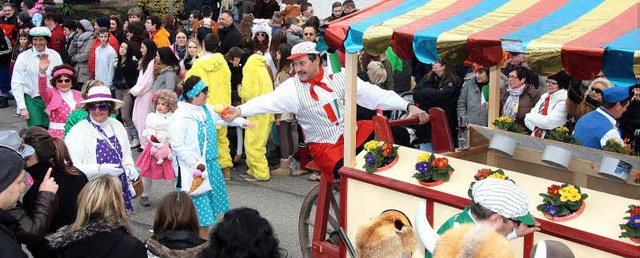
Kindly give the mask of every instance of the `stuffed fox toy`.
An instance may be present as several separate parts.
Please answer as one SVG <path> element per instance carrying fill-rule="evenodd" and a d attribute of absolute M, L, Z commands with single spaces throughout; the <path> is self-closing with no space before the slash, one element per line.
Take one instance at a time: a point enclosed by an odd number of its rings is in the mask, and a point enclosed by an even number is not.
<path fill-rule="evenodd" d="M 356 244 L 359 258 L 388 257 L 410 257 L 411 253 L 419 241 L 410 222 L 405 214 L 396 210 L 387 210 L 377 217 L 372 219 L 360 227 L 356 235 Z"/>

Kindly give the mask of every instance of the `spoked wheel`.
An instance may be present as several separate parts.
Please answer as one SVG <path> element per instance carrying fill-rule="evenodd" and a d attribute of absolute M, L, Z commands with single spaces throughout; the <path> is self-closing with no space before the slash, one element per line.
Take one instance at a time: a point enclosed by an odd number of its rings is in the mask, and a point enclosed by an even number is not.
<path fill-rule="evenodd" d="M 319 191 L 319 185 L 311 190 L 304 199 L 299 215 L 298 229 L 299 241 L 303 257 L 307 258 L 311 258 L 312 250 L 312 240 L 313 236 Z M 329 204 L 327 229 L 325 239 L 329 239 L 332 232 L 336 232 L 334 235 L 338 232 L 339 224 L 339 184 L 334 184 L 332 188 L 332 193 Z"/>

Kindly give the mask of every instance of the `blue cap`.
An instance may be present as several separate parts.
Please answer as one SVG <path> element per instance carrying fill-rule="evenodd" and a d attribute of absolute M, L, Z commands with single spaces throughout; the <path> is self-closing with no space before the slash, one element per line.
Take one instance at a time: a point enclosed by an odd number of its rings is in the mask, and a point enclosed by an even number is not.
<path fill-rule="evenodd" d="M 630 88 L 628 87 L 615 86 L 610 88 L 605 89 L 602 93 L 602 97 L 603 101 L 610 103 L 614 103 L 622 101 L 626 99 L 630 98 Z"/>

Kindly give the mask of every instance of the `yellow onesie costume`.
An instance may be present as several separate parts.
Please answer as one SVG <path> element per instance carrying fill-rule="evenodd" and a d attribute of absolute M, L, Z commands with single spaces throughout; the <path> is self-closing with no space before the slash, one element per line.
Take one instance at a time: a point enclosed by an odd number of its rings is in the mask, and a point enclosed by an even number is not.
<path fill-rule="evenodd" d="M 231 105 L 231 73 L 224 56 L 219 53 L 214 54 L 207 54 L 203 55 L 195 61 L 191 69 L 185 74 L 185 80 L 192 76 L 199 76 L 208 87 L 209 91 L 207 103 L 212 104 L 216 104 Z M 230 171 L 233 166 L 232 160 L 230 154 L 229 141 L 227 137 L 227 127 L 223 126 L 216 126 L 218 138 L 218 148 L 219 154 L 218 161 L 222 170 Z"/>
<path fill-rule="evenodd" d="M 266 144 L 271 128 L 271 124 L 274 120 L 273 114 L 264 114 L 246 118 L 255 124 L 255 128 L 247 128 L 245 133 L 244 144 L 246 152 L 246 162 L 249 168 L 247 173 L 259 180 L 269 180 L 270 176 L 268 164 L 266 157 Z M 269 93 L 273 91 L 273 84 L 268 73 L 266 66 L 266 58 L 260 55 L 255 54 L 249 57 L 243 69 L 242 87 L 238 90 L 238 94 L 244 102 L 261 95 Z"/>

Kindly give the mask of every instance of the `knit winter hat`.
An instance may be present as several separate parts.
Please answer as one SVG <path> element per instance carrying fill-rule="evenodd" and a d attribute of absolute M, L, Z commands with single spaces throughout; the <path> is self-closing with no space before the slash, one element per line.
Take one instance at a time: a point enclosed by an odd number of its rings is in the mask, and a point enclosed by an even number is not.
<path fill-rule="evenodd" d="M 25 163 L 24 159 L 20 155 L 17 151 L 5 145 L 0 145 L 0 154 L 3 158 L 3 163 L 0 167 L 0 192 L 2 192 L 10 186 L 20 175 L 24 167 Z"/>
<path fill-rule="evenodd" d="M 107 28 L 107 30 L 110 26 L 110 19 L 106 17 L 100 17 L 96 19 L 96 23 L 99 27 L 103 28 Z"/>
<path fill-rule="evenodd" d="M 551 79 L 557 81 L 561 89 L 568 89 L 570 85 L 571 81 L 571 76 L 567 74 L 564 70 L 561 70 L 561 71 L 548 77 L 548 79 Z"/>
<path fill-rule="evenodd" d="M 84 31 L 94 31 L 94 27 L 92 25 L 88 20 L 84 19 L 83 19 L 79 21 L 79 26 L 81 26 Z"/>

